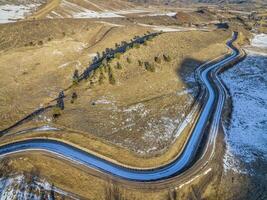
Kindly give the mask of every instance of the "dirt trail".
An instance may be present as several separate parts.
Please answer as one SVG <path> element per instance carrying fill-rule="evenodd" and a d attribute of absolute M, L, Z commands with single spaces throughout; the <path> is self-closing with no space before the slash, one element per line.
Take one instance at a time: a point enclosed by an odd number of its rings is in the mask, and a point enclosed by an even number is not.
<path fill-rule="evenodd" d="M 103 26 L 93 38 L 91 39 L 90 44 L 93 44 L 86 48 L 89 49 L 95 46 L 105 38 L 108 34 L 109 33 L 115 28 L 117 27 L 109 27 Z"/>
<path fill-rule="evenodd" d="M 37 19 L 44 18 L 46 14 L 47 14 L 57 7 L 60 3 L 60 0 L 49 0 L 48 2 L 35 13 L 28 18 L 29 19 Z"/>

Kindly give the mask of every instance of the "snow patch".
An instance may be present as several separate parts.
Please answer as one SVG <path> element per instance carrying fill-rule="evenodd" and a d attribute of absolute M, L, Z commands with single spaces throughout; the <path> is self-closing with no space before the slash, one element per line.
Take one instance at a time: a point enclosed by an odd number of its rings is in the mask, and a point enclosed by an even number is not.
<path fill-rule="evenodd" d="M 237 160 L 234 158 L 239 158 L 244 163 L 253 163 L 259 156 L 265 159 L 267 159 L 267 102 L 267 72 L 266 68 L 267 64 L 267 56 L 262 55 L 254 52 L 252 53 L 248 52 L 247 58 L 232 68 L 223 73 L 221 77 L 228 88 L 232 97 L 233 108 L 232 111 L 232 116 L 229 127 L 226 130 L 227 151 L 224 160 L 225 166 L 225 170 L 234 169 L 237 173 L 242 173 L 232 160 Z M 261 34 L 253 38 L 252 43 L 253 46 L 248 48 L 260 47 L 267 49 L 267 45 L 266 41 L 267 37 Z"/>
<path fill-rule="evenodd" d="M 119 15 L 114 12 L 108 11 L 99 12 L 87 9 L 78 5 L 74 3 L 69 2 L 65 0 L 63 0 L 61 4 L 61 6 L 67 10 L 68 10 L 69 13 L 69 17 L 78 18 L 109 18 L 120 17 L 124 17 L 120 15 Z"/>
<path fill-rule="evenodd" d="M 182 91 L 178 91 L 176 94 L 179 96 L 180 96 L 188 94 L 192 94 L 194 92 L 193 89 L 192 89 L 186 88 L 188 89 L 183 89 Z"/>
<path fill-rule="evenodd" d="M 37 8 L 41 4 L 33 4 L 21 5 L 7 4 L 5 5 L 0 5 L 0 24 L 3 23 L 15 22 L 20 19 L 22 19 L 27 15 L 31 13 L 31 11 L 32 11 Z"/>
<path fill-rule="evenodd" d="M 60 69 L 61 68 L 65 68 L 69 66 L 73 66 L 77 69 L 79 69 L 80 65 L 81 67 L 81 62 L 78 60 L 74 61 L 71 61 L 63 64 L 57 67 Z"/>
<path fill-rule="evenodd" d="M 41 131 L 39 132 L 46 131 L 56 131 L 60 129 L 56 128 L 55 128 L 48 125 L 44 125 L 44 126 L 39 127 L 33 130 L 36 131 Z"/>
<path fill-rule="evenodd" d="M 173 17 L 178 13 L 174 12 L 166 12 L 168 13 L 164 12 L 166 13 L 159 12 L 155 13 L 142 15 L 140 16 L 153 16 L 151 17 L 156 16 L 166 16 Z"/>
<path fill-rule="evenodd" d="M 128 107 L 130 108 L 124 109 L 123 108 L 123 112 L 131 114 L 133 112 L 137 112 L 139 113 L 141 117 L 146 117 L 149 113 L 149 111 L 145 109 L 145 105 L 141 103 L 138 103 L 138 104 Z"/>
<path fill-rule="evenodd" d="M 91 102 L 95 105 L 102 105 L 103 110 L 105 108 L 107 110 L 109 110 L 118 111 L 116 112 L 120 111 L 117 106 L 115 101 L 112 98 L 112 97 L 109 98 L 105 96 L 100 97 L 102 98 L 96 99 L 98 100 Z"/>
<path fill-rule="evenodd" d="M 54 191 L 64 196 L 68 196 L 68 198 L 75 199 L 72 195 L 65 192 L 60 189 L 55 187 L 43 179 L 41 179 L 35 176 L 29 175 L 11 175 L 13 176 L 0 178 L 0 199 L 3 200 L 9 200 L 16 199 L 20 200 L 27 199 L 34 199 L 38 200 L 45 199 L 52 199 L 54 194 L 50 191 Z"/>
<path fill-rule="evenodd" d="M 142 140 L 149 141 L 160 142 L 167 141 L 172 138 L 174 134 L 173 134 L 177 127 L 178 127 L 180 120 L 178 119 L 172 119 L 168 117 L 162 117 L 158 120 L 153 120 L 155 119 L 150 120 L 147 124 L 147 129 L 146 129 L 142 138 L 144 139 Z"/>
<path fill-rule="evenodd" d="M 254 37 L 251 41 L 251 45 L 255 47 L 266 48 L 267 46 L 267 34 L 257 34 L 259 35 L 254 35 Z"/>
<path fill-rule="evenodd" d="M 53 50 L 52 54 L 58 56 L 64 56 L 64 53 L 63 52 L 56 49 L 57 50 Z"/>
<path fill-rule="evenodd" d="M 165 32 L 181 32 L 186 31 L 197 30 L 194 28 L 187 28 L 181 27 L 165 26 L 159 26 L 146 24 L 138 23 L 138 25 L 145 27 L 149 27 L 153 29 L 154 31 Z"/>

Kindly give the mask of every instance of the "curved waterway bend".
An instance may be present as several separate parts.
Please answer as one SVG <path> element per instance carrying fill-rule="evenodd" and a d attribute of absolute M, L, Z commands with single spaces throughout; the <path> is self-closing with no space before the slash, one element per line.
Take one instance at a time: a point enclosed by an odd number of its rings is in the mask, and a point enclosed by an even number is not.
<path fill-rule="evenodd" d="M 181 155 L 171 163 L 162 167 L 149 170 L 136 170 L 123 167 L 103 159 L 77 148 L 65 143 L 48 139 L 33 139 L 7 144 L 0 147 L 0 155 L 1 157 L 20 152 L 39 150 L 48 152 L 57 156 L 71 161 L 72 162 L 104 172 L 123 179 L 134 181 L 144 181 L 142 182 L 161 180 L 177 175 L 187 169 L 195 157 L 205 129 L 207 124 L 210 123 L 210 129 L 213 129 L 219 126 L 218 119 L 217 120 L 211 117 L 214 107 L 222 106 L 224 102 L 221 98 L 217 98 L 219 89 L 216 89 L 216 85 L 211 75 L 212 71 L 216 70 L 230 62 L 231 62 L 239 55 L 239 51 L 231 44 L 237 39 L 237 33 L 235 33 L 232 39 L 226 44 L 232 51 L 231 55 L 219 61 L 215 64 L 207 66 L 200 73 L 200 79 L 205 87 L 207 92 L 208 98 L 204 105 L 201 113 L 190 137 Z M 221 117 L 216 115 L 217 119 Z"/>

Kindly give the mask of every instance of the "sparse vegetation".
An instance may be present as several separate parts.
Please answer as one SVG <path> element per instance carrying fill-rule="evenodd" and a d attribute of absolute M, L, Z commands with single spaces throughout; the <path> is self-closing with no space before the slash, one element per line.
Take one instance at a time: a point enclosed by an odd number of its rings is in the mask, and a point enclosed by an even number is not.
<path fill-rule="evenodd" d="M 171 61 L 171 57 L 168 55 L 163 54 L 163 58 L 165 62 L 170 62 Z"/>
<path fill-rule="evenodd" d="M 122 69 L 122 64 L 121 66 L 120 62 L 117 62 L 116 67 L 116 69 Z"/>
<path fill-rule="evenodd" d="M 104 73 L 107 73 L 108 72 L 107 67 L 107 65 L 101 64 L 99 68 L 101 70 L 99 71 L 104 71 Z M 98 69 L 94 70 L 95 71 Z"/>
<path fill-rule="evenodd" d="M 109 65 L 108 69 L 109 81 L 110 84 L 115 85 L 116 83 L 115 77 L 114 76 L 113 71 L 110 65 Z"/>
<path fill-rule="evenodd" d="M 154 58 L 154 61 L 159 64 L 161 64 L 161 58 L 157 56 Z"/>
<path fill-rule="evenodd" d="M 138 64 L 139 66 L 143 66 L 143 62 L 140 60 L 138 60 Z"/>
<path fill-rule="evenodd" d="M 73 74 L 73 78 L 72 76 L 73 80 L 74 85 L 75 84 L 78 84 L 79 80 L 79 73 L 77 69 L 76 69 Z"/>
<path fill-rule="evenodd" d="M 75 103 L 74 102 L 78 97 L 77 93 L 75 92 L 73 92 L 72 95 L 71 99 L 71 103 Z"/>
<path fill-rule="evenodd" d="M 112 183 L 108 184 L 110 185 L 107 185 L 105 193 L 105 200 L 122 200 L 124 199 L 120 190 L 118 186 Z"/>
<path fill-rule="evenodd" d="M 103 72 L 101 71 L 99 76 L 99 80 L 98 81 L 100 85 L 104 83 L 105 76 Z"/>
<path fill-rule="evenodd" d="M 54 113 L 52 115 L 54 119 L 58 118 L 61 114 L 61 109 L 58 107 L 57 106 L 53 107 L 53 109 L 52 113 Z"/>
<path fill-rule="evenodd" d="M 57 101 L 56 107 L 57 107 L 62 110 L 64 110 L 64 98 L 65 96 L 63 91 L 61 91 L 58 96 Z"/>
<path fill-rule="evenodd" d="M 147 71 L 154 72 L 156 71 L 154 64 L 148 62 L 144 62 L 145 68 Z"/>

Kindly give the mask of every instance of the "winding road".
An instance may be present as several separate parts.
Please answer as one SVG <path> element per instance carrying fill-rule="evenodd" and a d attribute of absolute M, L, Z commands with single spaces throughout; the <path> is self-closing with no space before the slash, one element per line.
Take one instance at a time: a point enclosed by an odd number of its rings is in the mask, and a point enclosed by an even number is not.
<path fill-rule="evenodd" d="M 231 50 L 231 54 L 215 62 L 211 62 L 204 65 L 197 71 L 198 78 L 199 78 L 205 91 L 206 100 L 202 107 L 201 112 L 189 139 L 181 155 L 172 162 L 161 167 L 148 170 L 134 169 L 127 168 L 110 162 L 65 143 L 48 139 L 33 139 L 7 144 L 0 147 L 0 156 L 2 157 L 20 152 L 31 151 L 44 151 L 77 164 L 81 165 L 106 173 L 124 180 L 143 182 L 149 182 L 168 179 L 168 178 L 173 177 L 185 171 L 192 165 L 197 153 L 204 134 L 208 134 L 208 140 L 201 157 L 198 159 L 205 163 L 209 159 L 214 152 L 215 147 L 214 145 L 216 137 L 220 124 L 221 115 L 226 96 L 224 87 L 217 75 L 223 67 L 235 61 L 240 56 L 240 52 L 237 48 L 233 46 L 233 42 L 237 39 L 237 33 L 234 33 L 232 39 L 226 43 Z"/>

